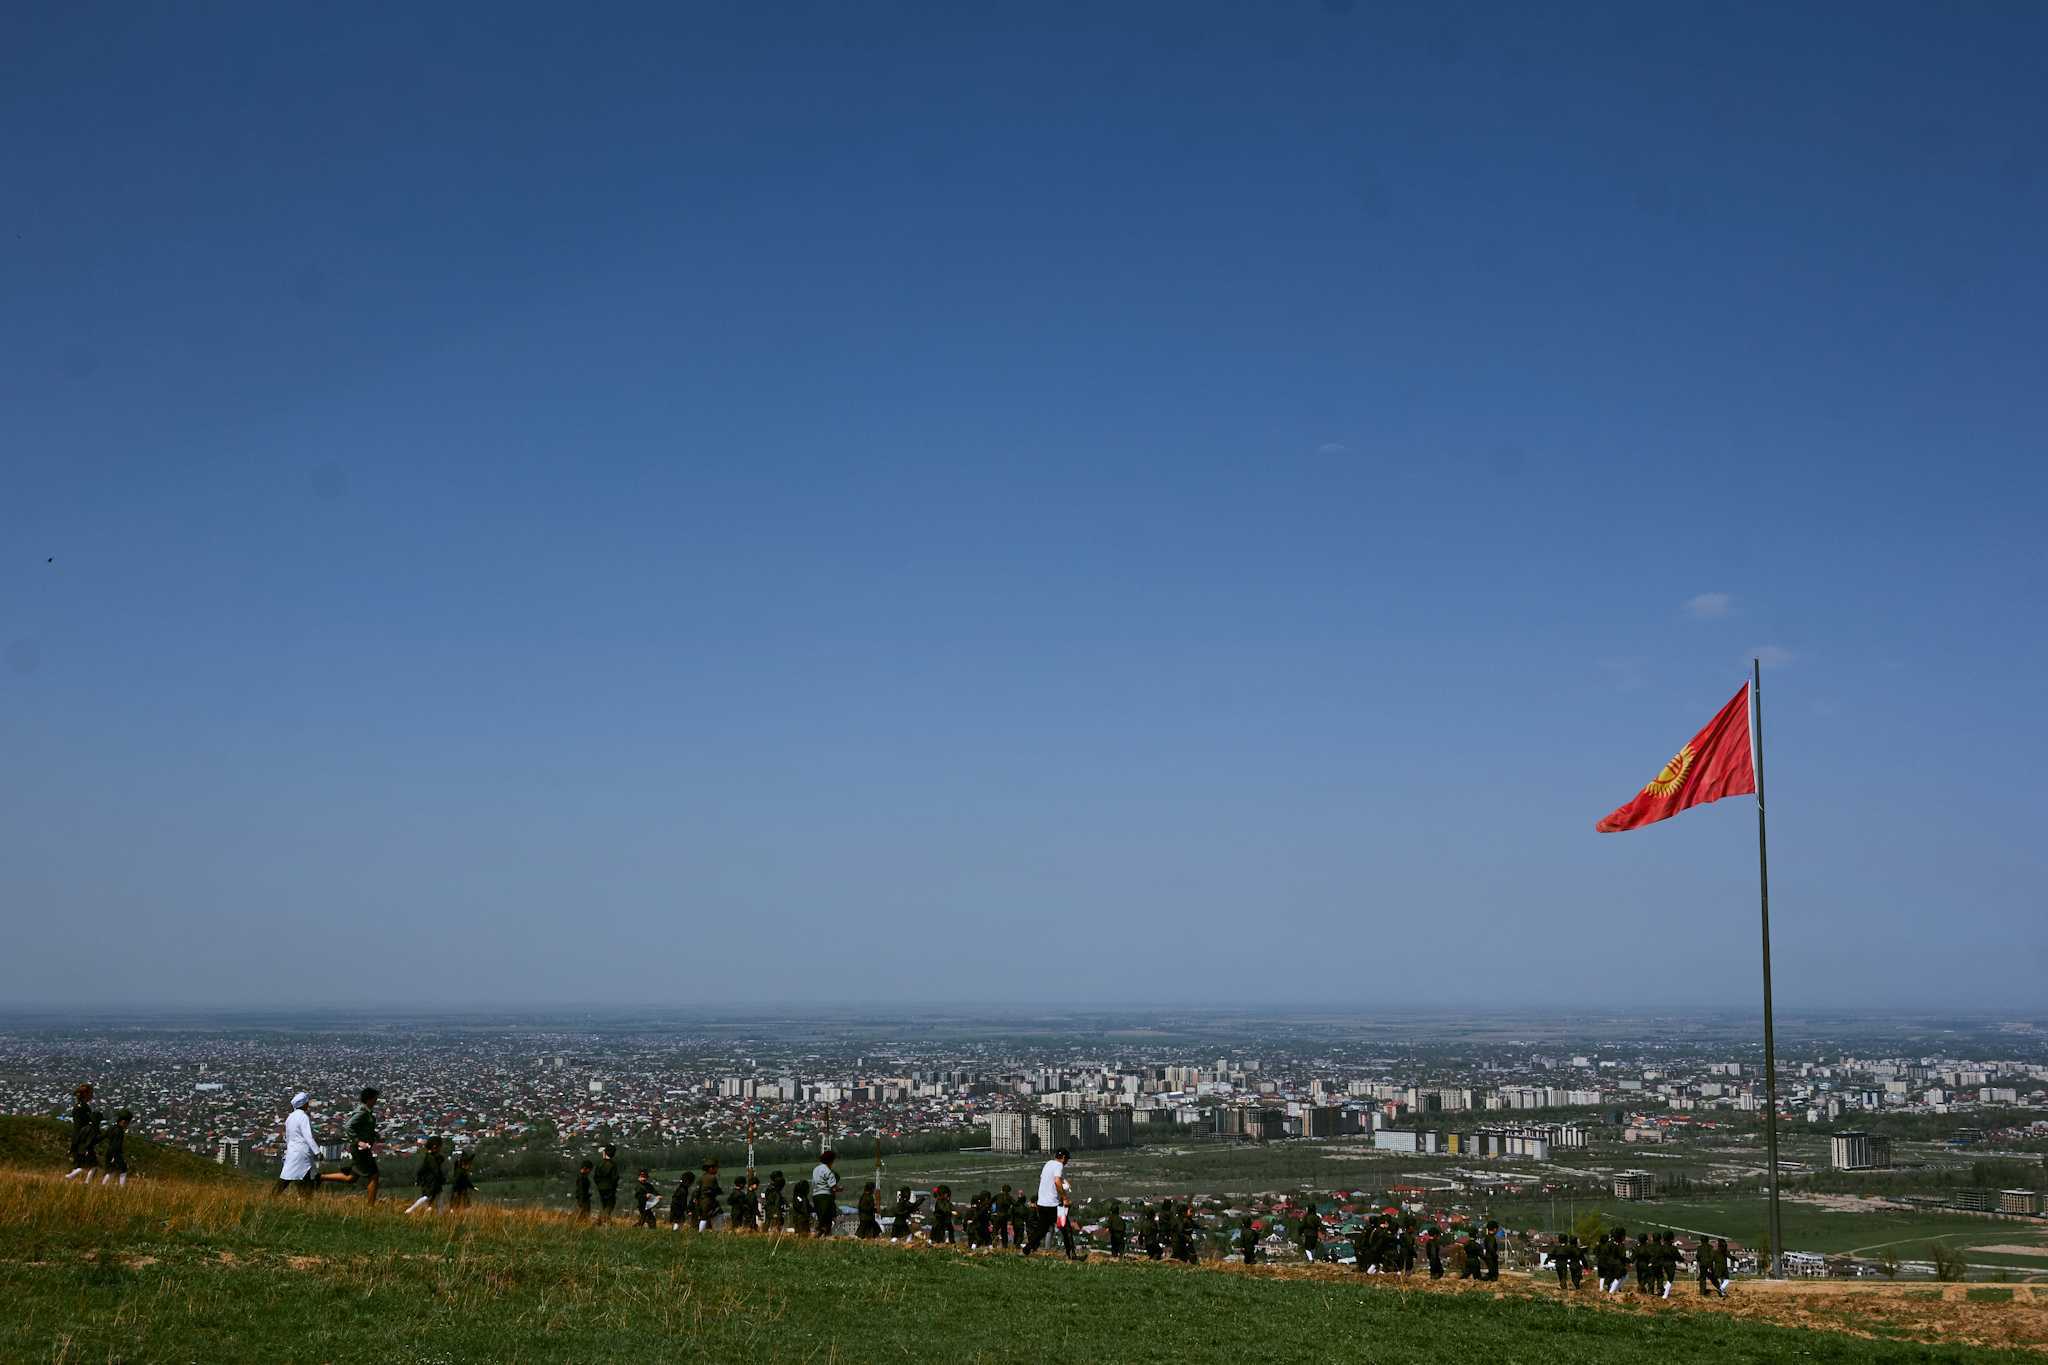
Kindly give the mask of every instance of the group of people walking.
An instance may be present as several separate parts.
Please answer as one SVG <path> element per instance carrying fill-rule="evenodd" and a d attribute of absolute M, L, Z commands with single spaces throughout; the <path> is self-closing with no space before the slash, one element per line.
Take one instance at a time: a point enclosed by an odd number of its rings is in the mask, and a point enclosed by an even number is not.
<path fill-rule="evenodd" d="M 1629 1270 L 1635 1271 L 1636 1292 L 1668 1299 L 1681 1272 L 1684 1253 L 1673 1231 L 1640 1234 L 1631 1246 L 1625 1228 L 1618 1227 L 1602 1233 L 1589 1253 L 1572 1233 L 1560 1233 L 1554 1240 L 1548 1255 L 1561 1288 L 1578 1289 L 1588 1265 L 1596 1272 L 1602 1293 L 1619 1293 L 1626 1287 Z M 1726 1239 L 1711 1240 L 1702 1233 L 1691 1253 L 1700 1296 L 1726 1297 L 1730 1273 L 1730 1255 Z"/>
<path fill-rule="evenodd" d="M 668 1200 L 670 1230 L 710 1231 L 722 1216 L 728 1229 L 830 1237 L 841 1214 L 836 1152 L 825 1150 L 808 1178 L 789 1183 L 778 1169 L 764 1183 L 750 1171 L 725 1190 L 716 1159 L 683 1174 Z M 1068 1259 L 1083 1259 L 1064 1148 L 1042 1166 L 1038 1190 L 981 1190 L 961 1208 L 948 1185 L 934 1186 L 925 1218 L 926 1239 L 933 1245 L 953 1245 L 964 1234 L 967 1250 L 1009 1249 L 1033 1255 L 1056 1230 Z M 1603 1293 L 1621 1293 L 1634 1271 L 1636 1292 L 1669 1299 L 1687 1253 L 1672 1231 L 1638 1234 L 1633 1244 L 1619 1226 L 1585 1247 L 1573 1233 L 1557 1233 L 1542 1257 L 1562 1288 L 1579 1289 L 1589 1268 Z M 322 1182 L 362 1184 L 373 1204 L 380 1193 L 378 1088 L 364 1087 L 343 1126 L 346 1161 L 337 1169 L 323 1171 L 309 1092 L 295 1094 L 283 1128 L 284 1154 L 275 1190 L 309 1194 Z M 1379 1213 L 1353 1235 L 1354 1268 L 1363 1273 L 1409 1275 L 1425 1264 L 1432 1280 L 1445 1277 L 1444 1235 L 1412 1218 Z M 1152 1260 L 1198 1261 L 1200 1229 L 1191 1200 L 1139 1205 L 1134 1224 L 1113 1201 L 1102 1224 L 1111 1257 L 1124 1256 L 1134 1231 L 1137 1249 Z M 67 1180 L 127 1184 L 126 1135 L 134 1115 L 124 1107 L 109 1121 L 94 1105 L 93 1085 L 75 1087 Z M 439 1136 L 426 1139 L 413 1177 L 417 1196 L 404 1212 L 433 1211 L 445 1190 L 450 1211 L 467 1207 L 475 1189 L 472 1153 L 457 1153 L 450 1167 Z M 927 1198 L 899 1186 L 884 1229 L 882 1197 L 874 1181 L 866 1181 L 855 1204 L 856 1238 L 906 1243 L 914 1239 L 913 1220 Z M 580 1217 L 613 1218 L 622 1181 L 615 1146 L 608 1144 L 578 1169 L 572 1197 Z M 1503 1234 L 1496 1221 L 1459 1238 L 1459 1279 L 1498 1280 Z M 1701 1296 L 1726 1297 L 1730 1274 L 1729 1243 L 1699 1235 L 1690 1255 Z M 632 1211 L 639 1226 L 655 1228 L 662 1197 L 645 1167 L 634 1183 Z M 1322 1219 L 1311 1207 L 1294 1220 L 1294 1239 L 1308 1262 L 1324 1259 Z M 1246 1215 L 1236 1238 L 1244 1264 L 1257 1264 L 1263 1255 L 1258 1226 Z"/>
<path fill-rule="evenodd" d="M 115 1182 L 124 1187 L 128 1178 L 125 1139 L 134 1117 L 130 1109 L 120 1109 L 109 1124 L 102 1111 L 93 1106 L 94 1086 L 82 1082 L 74 1091 L 69 1148 L 70 1169 L 64 1180 L 80 1179 L 89 1185 L 97 1174 L 101 1185 Z"/>

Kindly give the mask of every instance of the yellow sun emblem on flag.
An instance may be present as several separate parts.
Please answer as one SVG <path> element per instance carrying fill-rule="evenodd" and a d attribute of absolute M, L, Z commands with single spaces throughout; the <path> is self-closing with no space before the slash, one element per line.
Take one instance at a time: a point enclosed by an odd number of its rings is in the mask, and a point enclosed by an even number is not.
<path fill-rule="evenodd" d="M 1671 796 L 1681 787 L 1695 759 L 1695 752 L 1691 744 L 1687 744 L 1676 754 L 1644 788 L 1645 793 L 1661 798 Z"/>

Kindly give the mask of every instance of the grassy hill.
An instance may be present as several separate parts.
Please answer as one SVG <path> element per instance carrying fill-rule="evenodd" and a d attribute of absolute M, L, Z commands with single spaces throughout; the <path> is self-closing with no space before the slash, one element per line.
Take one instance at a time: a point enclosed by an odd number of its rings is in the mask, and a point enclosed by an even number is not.
<path fill-rule="evenodd" d="M 71 1126 L 67 1120 L 0 1115 L 0 1166 L 61 1174 L 67 1169 Z M 250 1177 L 185 1150 L 156 1144 L 131 1133 L 125 1145 L 130 1170 L 138 1175 L 202 1183 L 248 1184 Z"/>
<path fill-rule="evenodd" d="M 1365 1356 L 1377 1362 L 1632 1362 L 1648 1355 L 1666 1365 L 1795 1360 L 1853 1362 L 2039 1360 L 2038 1354 L 1892 1341 L 1772 1325 L 1690 1302 L 1616 1307 L 1527 1285 L 1389 1288 L 1341 1270 L 1270 1271 L 957 1254 L 947 1250 L 579 1225 L 559 1216 L 493 1209 L 407 1220 L 390 1201 L 371 1210 L 355 1192 L 273 1200 L 250 1183 L 133 1181 L 127 1189 L 69 1186 L 40 1173 L 0 1172 L 0 1360 L 583 1361 L 614 1358 L 1039 1361 L 1056 1358 L 1165 1363 Z M 1904 1330 L 1865 1310 L 1842 1324 L 1890 1336 Z M 1957 1305 L 1968 1314 L 2036 1314 L 2027 1304 Z"/>

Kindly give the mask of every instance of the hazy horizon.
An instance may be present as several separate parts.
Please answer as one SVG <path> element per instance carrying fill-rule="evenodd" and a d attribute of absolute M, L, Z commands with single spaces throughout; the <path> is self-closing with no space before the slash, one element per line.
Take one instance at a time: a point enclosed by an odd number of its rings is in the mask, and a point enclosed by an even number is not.
<path fill-rule="evenodd" d="M 154 1005 L 951 999 L 1635 1003 L 1759 1009 L 1755 805 L 1735 798 L 1626 835 L 1593 832 L 1762 665 L 1778 1008 L 2039 1001 L 2048 964 L 2048 798 L 2023 758 L 2048 667 L 2048 388 L 2040 379 L 2048 301 L 2048 87 L 2037 70 L 2048 12 L 1816 5 L 1783 11 L 1389 10 L 1325 2 L 1051 10 L 622 7 L 593 22 L 541 5 L 324 16 L 53 8 L 19 16 L 1 97 L 19 205 L 0 267 L 0 771 L 0 1001 Z"/>

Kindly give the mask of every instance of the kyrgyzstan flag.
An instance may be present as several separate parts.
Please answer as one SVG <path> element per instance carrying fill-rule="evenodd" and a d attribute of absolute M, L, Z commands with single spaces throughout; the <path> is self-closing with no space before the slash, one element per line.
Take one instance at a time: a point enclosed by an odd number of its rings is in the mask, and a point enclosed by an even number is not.
<path fill-rule="evenodd" d="M 1756 791 L 1751 745 L 1748 683 L 1727 705 L 1651 779 L 1636 797 L 1597 823 L 1598 832 L 1616 832 L 1635 829 L 1667 818 L 1691 807 L 1733 795 L 1752 794 Z"/>

